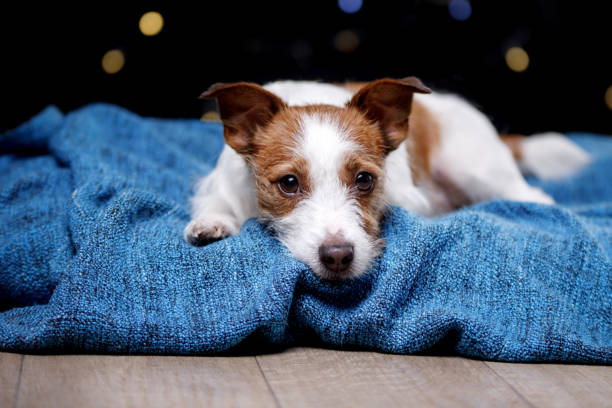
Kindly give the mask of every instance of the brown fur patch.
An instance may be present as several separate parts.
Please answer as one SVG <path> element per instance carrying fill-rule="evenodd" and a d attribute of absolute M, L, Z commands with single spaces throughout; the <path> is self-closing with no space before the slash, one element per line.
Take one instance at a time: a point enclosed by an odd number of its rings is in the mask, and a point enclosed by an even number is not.
<path fill-rule="evenodd" d="M 406 145 L 410 159 L 411 169 L 415 183 L 431 180 L 431 163 L 432 157 L 439 145 L 440 141 L 440 126 L 434 115 L 421 104 L 413 100 L 409 123 L 408 136 Z"/>
<path fill-rule="evenodd" d="M 247 161 L 252 169 L 255 179 L 255 189 L 261 213 L 266 216 L 281 217 L 292 211 L 299 201 L 310 192 L 310 181 L 308 175 L 308 165 L 304 159 L 295 153 L 301 128 L 299 112 L 292 108 L 285 108 L 280 111 L 266 127 L 258 129 L 253 139 L 252 152 L 246 156 Z M 300 189 L 294 196 L 285 196 L 279 191 L 277 183 L 283 176 L 292 174 L 298 178 Z"/>
<path fill-rule="evenodd" d="M 346 158 L 340 172 L 339 176 L 342 183 L 350 189 L 353 196 L 359 204 L 363 217 L 362 219 L 364 228 L 369 235 L 373 236 L 377 236 L 379 231 L 379 223 L 385 209 L 383 200 L 384 190 L 384 172 L 382 168 L 382 163 L 370 156 L 366 158 L 363 154 L 353 153 Z M 367 193 L 360 192 L 356 186 L 355 181 L 359 172 L 370 172 L 374 177 L 374 186 L 371 192 Z"/>

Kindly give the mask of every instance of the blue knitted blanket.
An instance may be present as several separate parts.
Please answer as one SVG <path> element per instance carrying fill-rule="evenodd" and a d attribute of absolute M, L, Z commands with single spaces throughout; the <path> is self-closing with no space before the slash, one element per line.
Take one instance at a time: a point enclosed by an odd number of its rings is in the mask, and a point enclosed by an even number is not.
<path fill-rule="evenodd" d="M 239 235 L 204 247 L 193 247 L 183 242 L 182 231 L 189 218 L 187 202 L 196 179 L 212 169 L 223 145 L 221 125 L 190 120 L 165 120 L 140 117 L 114 105 L 94 104 L 65 115 L 51 106 L 23 125 L 0 137 L 0 350 L 24 352 L 76 352 L 206 354 L 246 347 L 256 352 L 266 347 L 304 344 L 377 350 L 395 353 L 442 352 L 496 360 L 612 363 L 612 138 L 575 133 L 574 140 L 594 155 L 595 162 L 574 177 L 558 182 L 538 183 L 560 203 L 554 206 L 498 201 L 478 204 L 437 219 L 426 219 L 396 208 L 385 218 L 382 233 L 388 244 L 369 274 L 350 282 L 320 281 L 254 220 L 247 221 Z"/>

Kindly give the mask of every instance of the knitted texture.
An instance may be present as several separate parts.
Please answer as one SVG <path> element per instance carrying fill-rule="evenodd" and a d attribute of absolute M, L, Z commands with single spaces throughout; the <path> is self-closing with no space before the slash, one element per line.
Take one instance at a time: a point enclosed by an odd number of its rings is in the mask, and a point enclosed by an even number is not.
<path fill-rule="evenodd" d="M 248 221 L 238 235 L 204 247 L 192 247 L 183 241 L 182 230 L 189 220 L 188 201 L 196 180 L 211 170 L 223 145 L 221 125 L 190 120 L 166 120 L 140 117 L 114 105 L 94 104 L 65 115 L 51 106 L 23 125 L 0 136 L 0 342 L 1 351 L 206 354 L 225 351 L 246 343 L 254 353 L 272 345 L 324 344 L 332 347 L 370 349 L 395 353 L 444 352 L 496 360 L 612 363 L 612 139 L 578 133 L 570 136 L 594 155 L 595 161 L 577 175 L 559 182 L 537 182 L 560 203 L 554 206 L 502 201 L 481 203 L 436 219 L 427 219 L 394 207 L 383 221 L 382 234 L 388 244 L 367 275 L 348 282 L 326 282 L 316 277 L 255 220 Z"/>

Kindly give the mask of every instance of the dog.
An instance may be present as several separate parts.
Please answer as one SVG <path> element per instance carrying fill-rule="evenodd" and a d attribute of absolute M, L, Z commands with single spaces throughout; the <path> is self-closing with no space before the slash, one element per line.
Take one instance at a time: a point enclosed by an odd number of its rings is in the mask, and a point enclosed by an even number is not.
<path fill-rule="evenodd" d="M 194 245 L 202 245 L 236 234 L 247 219 L 256 217 L 271 229 L 294 257 L 308 265 L 314 273 L 324 279 L 338 280 L 357 277 L 366 272 L 372 261 L 383 250 L 384 242 L 379 236 L 381 219 L 390 206 L 399 206 L 410 212 L 430 217 L 440 215 L 470 204 L 495 199 L 522 201 L 551 205 L 555 201 L 541 190 L 528 185 L 520 171 L 546 179 L 562 178 L 576 172 L 591 160 L 588 154 L 561 134 L 547 133 L 526 137 L 518 135 L 500 136 L 486 116 L 463 99 L 453 94 L 434 93 L 417 78 L 381 79 L 367 83 L 332 84 L 306 81 L 280 81 L 261 86 L 251 83 L 214 84 L 200 98 L 216 98 L 224 128 L 225 145 L 214 170 L 199 182 L 191 202 L 192 219 L 183 231 L 185 240 Z"/>

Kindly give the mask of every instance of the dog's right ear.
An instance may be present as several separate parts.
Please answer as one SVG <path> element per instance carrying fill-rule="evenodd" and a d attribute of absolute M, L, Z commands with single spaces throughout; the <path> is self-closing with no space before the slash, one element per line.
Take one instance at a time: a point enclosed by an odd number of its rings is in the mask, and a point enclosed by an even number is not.
<path fill-rule="evenodd" d="M 258 128 L 265 126 L 284 105 L 283 101 L 277 96 L 258 85 L 251 83 L 242 82 L 230 84 L 217 83 L 213 85 L 205 92 L 201 94 L 200 99 L 209 98 L 217 98 L 221 117 L 224 127 L 224 137 L 227 144 L 240 154 L 247 155 L 252 152 L 252 139 Z"/>

